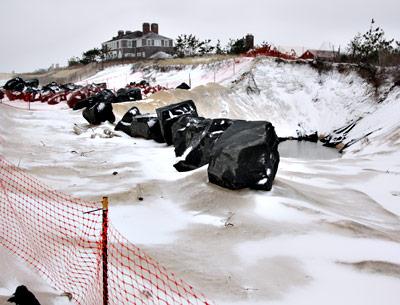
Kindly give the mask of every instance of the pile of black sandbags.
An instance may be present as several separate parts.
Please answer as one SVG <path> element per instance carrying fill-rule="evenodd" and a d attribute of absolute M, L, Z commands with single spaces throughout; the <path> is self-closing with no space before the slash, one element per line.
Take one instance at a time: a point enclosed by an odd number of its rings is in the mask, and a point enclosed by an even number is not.
<path fill-rule="evenodd" d="M 117 103 L 141 100 L 142 98 L 141 89 L 133 87 L 131 88 L 122 88 L 118 90 L 116 94 L 112 91 L 108 89 L 102 88 L 99 92 L 92 94 L 85 98 L 81 99 L 79 97 L 81 96 L 72 96 L 73 101 L 67 103 L 75 110 L 84 109 L 83 114 L 84 118 L 91 124 L 97 125 L 108 120 L 108 121 L 113 123 L 115 121 L 115 117 L 112 111 L 113 107 L 112 106 L 113 103 Z M 85 95 L 82 91 L 82 96 L 85 97 Z"/>
<path fill-rule="evenodd" d="M 72 92 L 77 90 L 81 88 L 81 86 L 74 84 L 70 83 L 62 85 L 55 82 L 51 82 L 41 87 L 40 88 L 38 79 L 32 79 L 24 80 L 19 77 L 8 80 L 3 87 L 7 96 L 10 101 L 17 100 L 23 100 L 27 102 L 33 102 L 37 101 L 46 102 L 50 104 L 57 104 L 58 102 L 67 100 L 67 95 Z"/>
<path fill-rule="evenodd" d="M 174 166 L 179 171 L 188 171 L 196 169 L 208 164 L 208 176 L 210 182 L 225 188 L 234 189 L 250 188 L 260 190 L 270 190 L 278 169 L 279 161 L 279 155 L 278 148 L 279 140 L 271 123 L 264 121 L 251 121 L 224 119 L 211 119 L 199 117 L 194 102 L 189 100 L 156 109 L 156 115 L 148 114 L 142 115 L 137 107 L 131 108 L 116 126 L 115 130 L 120 130 L 133 137 L 140 137 L 166 143 L 175 146 L 175 153 L 179 160 Z"/>

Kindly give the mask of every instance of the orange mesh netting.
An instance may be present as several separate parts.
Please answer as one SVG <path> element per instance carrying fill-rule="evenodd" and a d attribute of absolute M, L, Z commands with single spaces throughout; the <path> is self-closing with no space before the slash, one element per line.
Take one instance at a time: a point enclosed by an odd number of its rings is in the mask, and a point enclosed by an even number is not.
<path fill-rule="evenodd" d="M 103 304 L 103 296 L 108 299 L 108 304 L 161 304 L 165 305 L 186 304 L 211 304 L 188 284 L 179 279 L 127 240 L 107 221 L 103 222 L 103 211 L 98 203 L 89 202 L 52 190 L 0 157 L 0 209 L 2 217 L 0 223 L 0 244 L 16 254 L 33 267 L 53 286 L 60 291 L 71 293 L 74 304 L 85 305 L 96 305 Z M 107 245 L 107 266 L 104 270 L 108 278 L 107 284 L 108 289 L 103 291 L 103 245 Z M 103 243 L 104 237 L 103 232 L 107 232 L 107 244 Z"/>

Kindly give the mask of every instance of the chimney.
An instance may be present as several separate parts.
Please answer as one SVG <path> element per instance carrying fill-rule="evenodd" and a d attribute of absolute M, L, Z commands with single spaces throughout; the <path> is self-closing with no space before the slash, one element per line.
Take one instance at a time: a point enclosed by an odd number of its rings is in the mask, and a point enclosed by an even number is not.
<path fill-rule="evenodd" d="M 122 37 L 124 35 L 124 31 L 123 30 L 119 30 L 118 33 L 117 37 Z"/>
<path fill-rule="evenodd" d="M 245 45 L 248 50 L 253 49 L 254 49 L 254 36 L 251 34 L 247 34 L 245 38 Z"/>
<path fill-rule="evenodd" d="M 152 23 L 151 26 L 151 32 L 156 33 L 154 34 L 159 34 L 159 28 L 157 23 Z"/>
<path fill-rule="evenodd" d="M 150 24 L 148 23 L 143 23 L 143 34 L 146 34 L 150 32 Z"/>

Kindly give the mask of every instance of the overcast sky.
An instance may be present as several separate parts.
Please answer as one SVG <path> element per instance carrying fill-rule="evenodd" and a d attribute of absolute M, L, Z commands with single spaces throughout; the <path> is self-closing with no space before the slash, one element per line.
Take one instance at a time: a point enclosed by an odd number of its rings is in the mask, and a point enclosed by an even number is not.
<path fill-rule="evenodd" d="M 160 34 L 173 38 L 183 33 L 192 33 L 201 38 L 220 39 L 225 44 L 229 38 L 239 38 L 248 33 L 254 33 L 256 43 L 267 41 L 275 45 L 312 47 L 317 49 L 325 42 L 344 47 L 357 32 L 364 32 L 368 29 L 371 18 L 375 18 L 376 24 L 382 26 L 388 37 L 400 40 L 400 0 L 283 0 L 204 0 L 200 1 L 176 0 L 152 0 L 148 1 L 122 0 L 1 0 L 0 33 L 1 40 L 0 55 L 0 72 L 10 72 L 14 70 L 18 72 L 30 71 L 40 68 L 47 68 L 53 63 L 66 64 L 69 57 L 81 55 L 83 51 L 100 46 L 101 42 L 108 40 L 119 30 L 139 30 L 143 22 L 159 22 Z"/>

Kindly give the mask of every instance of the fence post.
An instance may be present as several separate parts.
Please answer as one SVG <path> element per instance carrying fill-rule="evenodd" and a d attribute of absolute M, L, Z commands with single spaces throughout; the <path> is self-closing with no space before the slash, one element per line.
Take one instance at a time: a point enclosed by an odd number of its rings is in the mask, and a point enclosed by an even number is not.
<path fill-rule="evenodd" d="M 102 202 L 102 253 L 103 273 L 103 305 L 108 305 L 108 197 L 103 197 Z"/>

